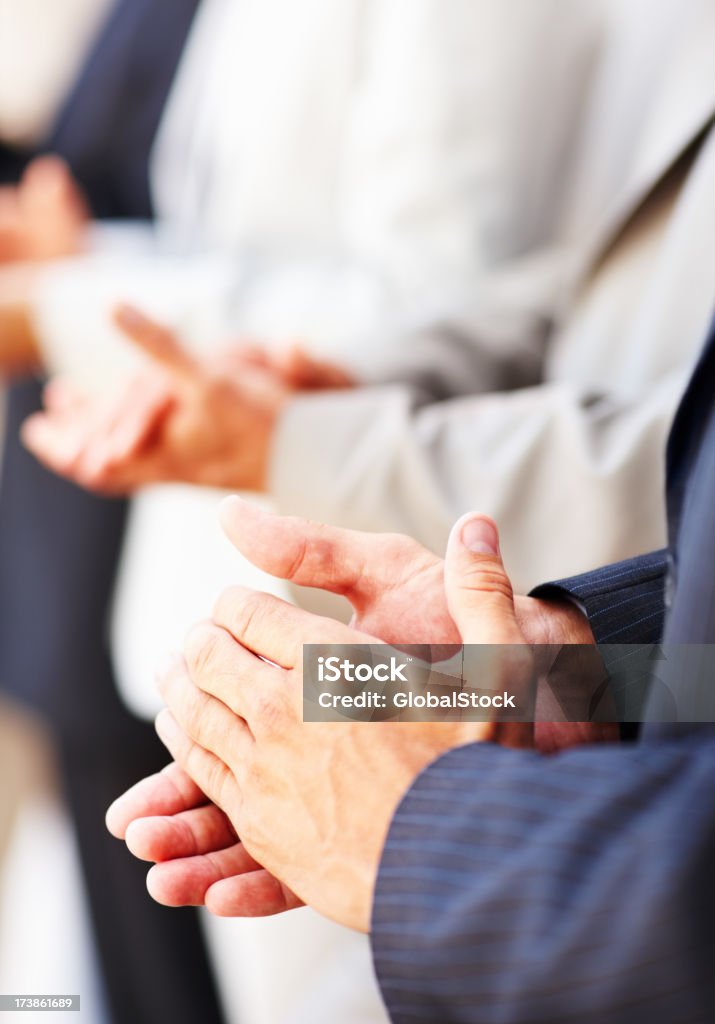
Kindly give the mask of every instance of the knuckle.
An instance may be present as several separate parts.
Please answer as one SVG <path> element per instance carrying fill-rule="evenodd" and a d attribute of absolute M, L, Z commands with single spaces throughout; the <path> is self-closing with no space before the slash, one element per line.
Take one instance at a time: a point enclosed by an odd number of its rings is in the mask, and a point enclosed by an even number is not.
<path fill-rule="evenodd" d="M 229 586 L 221 592 L 215 602 L 213 610 L 213 617 L 214 621 L 222 625 L 226 625 L 232 618 L 234 609 L 236 608 L 246 595 L 246 589 L 240 586 Z"/>
<path fill-rule="evenodd" d="M 203 793 L 210 798 L 212 794 L 208 792 L 210 788 L 210 776 L 207 770 L 206 756 L 204 751 L 198 746 L 192 743 L 187 750 L 184 759 L 184 766 L 187 772 L 194 780 Z"/>
<path fill-rule="evenodd" d="M 250 591 L 243 591 L 234 595 L 231 606 L 230 623 L 232 630 L 237 638 L 250 637 L 258 628 L 266 613 L 269 599 L 266 594 Z"/>
<path fill-rule="evenodd" d="M 253 724 L 263 735 L 274 735 L 280 731 L 283 718 L 283 708 L 281 703 L 273 693 L 267 692 L 261 692 L 254 697 L 254 713 Z"/>
<path fill-rule="evenodd" d="M 207 795 L 220 807 L 226 806 L 230 779 L 229 769 L 222 762 L 217 759 L 211 759 L 206 766 L 206 777 Z"/>
<path fill-rule="evenodd" d="M 203 732 L 206 702 L 206 698 L 204 694 L 192 686 L 186 693 L 184 700 L 184 706 L 183 715 L 187 731 L 194 740 Z"/>
<path fill-rule="evenodd" d="M 300 573 L 302 568 L 305 566 L 308 555 L 308 542 L 306 537 L 302 535 L 299 539 L 297 548 L 290 564 L 286 569 L 284 577 L 288 580 L 294 580 Z M 328 546 L 324 539 L 318 541 L 314 546 L 314 554 L 321 565 L 325 563 L 329 560 Z"/>
<path fill-rule="evenodd" d="M 509 600 L 513 600 L 513 590 L 510 580 L 499 567 L 486 564 L 481 564 L 469 568 L 464 577 L 464 582 L 467 588 L 477 590 L 485 594 L 489 594 Z"/>
<path fill-rule="evenodd" d="M 217 633 L 210 623 L 201 623 L 192 628 L 187 636 L 185 643 L 185 655 L 188 666 L 192 672 L 200 675 L 215 668 L 219 657 L 219 638 Z"/>

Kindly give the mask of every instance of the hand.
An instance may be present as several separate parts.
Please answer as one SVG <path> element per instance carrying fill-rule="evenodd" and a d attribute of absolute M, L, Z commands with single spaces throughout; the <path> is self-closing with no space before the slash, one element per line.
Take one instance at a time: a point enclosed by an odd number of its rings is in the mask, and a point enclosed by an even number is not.
<path fill-rule="evenodd" d="M 444 562 L 416 542 L 404 536 L 367 534 L 328 527 L 293 518 L 272 516 L 239 498 L 225 500 L 220 517 L 230 539 L 252 562 L 269 573 L 301 585 L 318 587 L 346 596 L 355 608 L 354 627 L 396 645 L 425 640 L 424 658 L 446 656 L 451 645 L 462 641 L 448 608 L 444 588 Z M 163 802 L 164 779 L 157 777 L 146 780 L 113 806 L 108 820 L 110 829 L 118 838 L 125 838 L 136 855 L 158 862 L 148 878 L 152 892 L 160 901 L 179 906 L 183 900 L 197 903 L 205 892 L 213 914 L 239 914 L 245 897 L 245 877 L 224 880 L 223 864 L 216 864 L 214 876 L 207 874 L 208 861 L 201 859 L 203 891 L 190 883 L 195 876 L 194 854 L 200 844 L 186 824 L 206 835 L 200 824 L 204 813 L 213 820 L 215 808 L 197 812 L 177 830 Z M 531 644 L 594 643 L 586 619 L 572 605 L 556 605 L 527 598 L 516 598 L 517 617 L 522 631 Z M 593 725 L 537 723 L 537 745 L 549 751 L 574 743 L 614 737 L 612 731 Z M 265 903 L 266 914 L 282 908 L 282 895 L 276 903 Z M 197 804 L 177 805 L 178 813 L 194 809 Z M 190 884 L 183 879 L 184 866 Z"/>
<path fill-rule="evenodd" d="M 422 646 L 421 657 L 441 660 L 464 641 L 449 611 L 444 585 L 444 560 L 408 536 L 394 533 L 380 534 L 338 528 L 295 517 L 269 514 L 249 501 L 233 496 L 222 502 L 220 516 L 223 529 L 236 548 L 257 567 L 274 576 L 300 586 L 322 589 L 347 598 L 356 613 L 351 625 L 393 645 Z M 529 645 L 596 643 L 587 620 L 574 606 L 519 596 L 515 598 L 517 620 Z"/>
<path fill-rule="evenodd" d="M 461 643 L 444 598 L 442 561 L 407 536 L 376 535 L 331 528 L 300 519 L 274 516 L 239 498 L 229 498 L 222 504 L 221 519 L 228 537 L 254 564 L 275 575 L 301 585 L 319 587 L 347 597 L 355 607 L 354 627 L 393 642 L 434 636 L 438 649 L 431 652 L 435 658 L 446 652 L 438 644 L 442 638 L 448 645 Z M 135 856 L 156 863 L 146 882 L 154 899 L 168 906 L 202 905 L 218 916 L 271 915 L 301 904 L 297 898 L 289 899 L 279 883 L 269 881 L 268 873 L 244 869 L 246 856 L 225 817 L 213 806 L 176 764 L 161 773 L 144 780 L 113 804 L 106 819 L 110 833 L 125 841 Z M 431 655 L 425 644 L 424 656 Z"/>
<path fill-rule="evenodd" d="M 84 199 L 66 164 L 58 158 L 49 156 L 36 159 L 27 169 L 18 185 L 0 188 L 0 263 L 19 262 L 40 262 L 74 255 L 81 250 L 89 215 Z"/>
<path fill-rule="evenodd" d="M 42 359 L 32 314 L 33 297 L 38 264 L 76 254 L 81 250 L 89 217 L 83 198 L 66 165 L 56 157 L 42 157 L 31 163 L 18 186 L 0 187 L 0 290 L 0 372 L 9 375 L 23 375 L 41 368 Z"/>
<path fill-rule="evenodd" d="M 213 622 L 196 627 L 186 643 L 185 660 L 178 658 L 159 684 L 169 708 L 157 718 L 157 730 L 176 761 L 189 773 L 201 790 L 225 811 L 248 853 L 308 904 L 345 926 L 367 932 L 374 885 L 382 847 L 398 801 L 424 767 L 450 749 L 467 743 L 497 740 L 503 733 L 515 745 L 527 744 L 531 730 L 529 723 L 453 722 L 431 723 L 304 723 L 302 719 L 302 664 L 304 643 L 361 644 L 375 639 L 334 621 L 313 616 L 271 596 L 234 588 L 219 599 Z M 464 593 L 469 595 L 469 641 L 475 643 L 512 644 L 507 664 L 495 662 L 491 684 L 521 689 L 533 681 L 534 661 L 517 623 L 511 588 L 496 550 L 496 530 L 492 523 L 477 516 L 458 524 L 450 539 L 445 577 L 448 601 L 456 594 L 455 610 L 460 611 Z"/>
<path fill-rule="evenodd" d="M 29 418 L 21 434 L 27 447 L 52 470 L 90 490 L 108 494 L 128 494 L 145 485 L 162 482 L 179 482 L 260 491 L 266 488 L 269 453 L 276 422 L 286 402 L 296 391 L 351 387 L 349 376 L 337 366 L 316 360 L 297 347 L 284 354 L 270 355 L 256 346 L 240 346 L 203 361 L 189 354 L 172 333 L 129 306 L 119 307 L 114 318 L 119 328 L 150 362 L 146 370 L 130 381 L 115 401 L 73 393 L 63 381 L 48 388 L 44 412 Z"/>
<path fill-rule="evenodd" d="M 229 819 L 219 807 L 211 803 L 190 777 L 174 762 L 157 774 L 142 780 L 112 805 L 107 814 L 107 826 L 112 835 L 125 840 L 129 849 L 138 859 L 155 862 L 147 877 L 147 888 L 156 901 L 165 906 L 204 906 L 216 916 L 268 916 L 299 907 L 303 904 L 295 895 L 251 858 L 237 837 Z"/>
<path fill-rule="evenodd" d="M 259 491 L 265 489 L 269 450 L 276 421 L 291 391 L 274 373 L 233 356 L 228 370 L 222 361 L 201 360 L 190 355 L 170 332 L 130 307 L 120 307 L 115 322 L 152 363 L 147 370 L 131 382 L 115 402 L 74 394 L 62 383 L 47 390 L 45 411 L 27 419 L 21 435 L 26 446 L 49 468 L 88 489 L 109 494 L 128 494 L 147 484 L 176 481 Z"/>

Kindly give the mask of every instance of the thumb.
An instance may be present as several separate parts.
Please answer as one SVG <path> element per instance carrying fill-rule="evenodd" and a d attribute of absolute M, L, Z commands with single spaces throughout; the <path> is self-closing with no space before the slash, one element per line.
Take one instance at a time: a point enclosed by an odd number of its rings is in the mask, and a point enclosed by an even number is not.
<path fill-rule="evenodd" d="M 114 310 L 114 322 L 124 335 L 147 356 L 175 376 L 190 380 L 194 379 L 199 371 L 199 364 L 182 345 L 172 331 L 152 320 L 136 308 L 128 304 L 121 304 Z"/>
<path fill-rule="evenodd" d="M 524 644 L 525 640 L 516 621 L 513 588 L 502 563 L 497 527 L 490 518 L 474 513 L 468 513 L 455 524 L 449 538 L 445 563 L 445 589 L 449 610 L 465 644 Z"/>

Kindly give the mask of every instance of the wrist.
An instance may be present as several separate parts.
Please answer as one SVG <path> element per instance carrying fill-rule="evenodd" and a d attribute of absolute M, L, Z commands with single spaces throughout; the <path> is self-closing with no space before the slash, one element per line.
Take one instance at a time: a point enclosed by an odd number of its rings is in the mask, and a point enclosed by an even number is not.
<path fill-rule="evenodd" d="M 517 597 L 515 601 L 517 620 L 527 642 L 531 644 L 570 644 L 593 645 L 595 640 L 588 618 L 576 605 L 568 601 L 552 601 L 531 597 Z"/>

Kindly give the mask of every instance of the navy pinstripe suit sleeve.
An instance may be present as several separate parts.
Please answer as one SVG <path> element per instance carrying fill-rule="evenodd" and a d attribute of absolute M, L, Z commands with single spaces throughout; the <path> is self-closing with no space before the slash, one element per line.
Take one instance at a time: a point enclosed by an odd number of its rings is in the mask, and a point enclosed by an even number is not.
<path fill-rule="evenodd" d="M 552 757 L 476 743 L 450 752 L 430 766 L 412 785 L 393 819 L 382 856 L 373 905 L 372 938 L 376 971 L 394 1024 L 692 1024 L 715 1021 L 715 789 L 715 725 L 669 724 L 655 715 L 637 744 L 582 746 Z M 669 447 L 668 482 L 669 557 L 661 552 L 536 590 L 539 597 L 570 597 L 584 604 L 598 642 L 641 644 L 662 639 L 666 602 L 671 605 L 664 639 L 676 644 L 712 644 L 715 640 L 715 543 L 711 520 L 715 496 L 714 328 L 677 418 Z M 675 675 L 672 692 L 688 681 Z"/>
<path fill-rule="evenodd" d="M 704 731 L 693 737 L 633 746 L 580 748 L 549 757 L 479 743 L 449 752 L 421 775 L 405 797 L 393 821 L 384 850 L 374 900 L 372 937 L 375 966 L 385 1000 L 394 1024 L 642 1024 L 693 1024 L 712 1020 L 715 1013 L 715 887 L 708 883 L 715 857 L 715 807 L 711 798 L 715 766 L 715 735 Z"/>
<path fill-rule="evenodd" d="M 552 600 L 575 599 L 585 610 L 597 643 L 620 644 L 640 644 L 657 643 L 662 639 L 665 613 L 665 587 L 668 569 L 667 551 L 662 550 L 608 566 L 587 574 L 542 585 L 532 591 L 532 596 Z"/>

